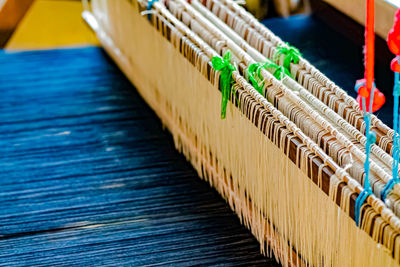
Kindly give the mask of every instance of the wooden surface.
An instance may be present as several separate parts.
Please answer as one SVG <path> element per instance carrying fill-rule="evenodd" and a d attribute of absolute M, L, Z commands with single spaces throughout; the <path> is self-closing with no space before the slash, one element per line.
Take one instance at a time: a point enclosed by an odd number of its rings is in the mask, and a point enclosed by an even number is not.
<path fill-rule="evenodd" d="M 9 41 L 5 49 L 20 50 L 45 49 L 76 46 L 97 45 L 99 44 L 94 34 L 90 30 L 81 18 L 81 14 L 83 10 L 81 1 L 57 0 L 35 0 Z"/>
<path fill-rule="evenodd" d="M 0 48 L 3 48 L 14 31 L 18 24 L 25 14 L 31 5 L 34 0 L 0 0 Z"/>
<path fill-rule="evenodd" d="M 6 1 L 0 1 L 0 29 L 4 30 L 5 29 L 14 29 L 29 8 L 33 1 L 34 0 L 8 0 Z"/>
<path fill-rule="evenodd" d="M 213 265 L 261 265 L 278 266 L 275 262 L 260 256 L 258 244 L 252 235 L 240 224 L 238 219 L 216 192 L 198 178 L 194 170 L 174 148 L 171 136 L 163 130 L 159 120 L 120 72 L 108 59 L 101 48 L 75 49 L 12 53 L 0 52 L 0 123 L 0 199 L 2 206 L 0 213 L 0 265 L 46 265 L 85 266 L 124 265 L 128 266 L 165 264 L 185 266 L 194 264 Z"/>
<path fill-rule="evenodd" d="M 375 0 L 375 9 L 375 30 L 378 35 L 385 39 L 386 39 L 389 30 L 393 27 L 394 15 L 398 7 L 393 4 L 395 1 L 379 0 Z M 365 16 L 366 0 L 323 0 L 339 10 L 359 23 L 365 26 Z M 396 5 L 399 5 L 398 1 Z M 390 4 L 389 2 L 394 2 Z"/>

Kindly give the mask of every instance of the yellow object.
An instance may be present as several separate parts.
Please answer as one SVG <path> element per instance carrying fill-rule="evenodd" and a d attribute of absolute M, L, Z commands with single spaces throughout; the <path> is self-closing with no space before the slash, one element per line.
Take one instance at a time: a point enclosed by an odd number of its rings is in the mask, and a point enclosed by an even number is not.
<path fill-rule="evenodd" d="M 75 46 L 98 45 L 99 43 L 93 32 L 87 26 L 80 16 L 83 10 L 81 1 L 51 0 L 36 0 L 32 5 L 7 44 L 5 49 L 21 50 L 46 49 Z"/>

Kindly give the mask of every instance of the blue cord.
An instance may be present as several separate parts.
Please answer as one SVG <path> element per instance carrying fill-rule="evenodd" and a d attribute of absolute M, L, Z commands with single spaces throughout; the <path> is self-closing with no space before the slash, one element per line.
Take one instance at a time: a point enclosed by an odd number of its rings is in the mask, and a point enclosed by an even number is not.
<path fill-rule="evenodd" d="M 368 196 L 372 194 L 372 191 L 365 189 L 364 189 L 359 195 L 356 200 L 355 205 L 355 222 L 357 226 L 359 226 L 360 216 L 360 212 L 362 205 Z"/>
<path fill-rule="evenodd" d="M 400 76 L 398 72 L 395 72 L 394 83 L 394 87 L 393 94 L 394 98 L 393 119 L 393 128 L 395 132 L 393 139 L 393 155 L 392 178 L 386 185 L 381 193 L 381 199 L 384 201 L 394 186 L 395 184 L 399 183 L 398 167 L 399 163 L 399 150 L 400 146 L 399 127 L 398 115 L 399 107 L 400 83 Z M 398 58 L 399 61 L 399 57 Z"/>
<path fill-rule="evenodd" d="M 376 135 L 374 132 L 370 132 L 370 127 L 371 113 L 374 96 L 375 84 L 374 82 L 370 94 L 370 98 L 369 109 L 367 112 L 366 105 L 366 99 L 362 97 L 362 107 L 364 111 L 364 120 L 366 124 L 366 133 L 367 141 L 365 146 L 366 154 L 366 159 L 364 163 L 364 170 L 365 174 L 364 185 L 364 189 L 359 195 L 356 200 L 355 205 L 355 221 L 357 226 L 359 226 L 360 218 L 360 212 L 362 205 L 365 201 L 368 196 L 372 194 L 372 189 L 369 180 L 370 168 L 370 164 L 369 160 L 370 156 L 371 145 L 376 142 Z M 358 93 L 358 89 L 362 86 L 365 86 L 365 82 L 356 84 L 355 89 Z"/>

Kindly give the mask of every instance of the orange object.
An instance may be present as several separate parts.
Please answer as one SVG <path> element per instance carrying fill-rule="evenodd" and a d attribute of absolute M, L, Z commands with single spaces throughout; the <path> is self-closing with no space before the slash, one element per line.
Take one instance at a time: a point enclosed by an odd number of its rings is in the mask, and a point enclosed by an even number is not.
<path fill-rule="evenodd" d="M 365 73 L 364 77 L 366 80 L 366 86 L 368 91 L 370 92 L 372 88 L 374 81 L 374 64 L 375 34 L 374 30 L 375 8 L 375 0 L 367 0 L 367 12 L 366 17 L 365 40 Z"/>
<path fill-rule="evenodd" d="M 395 15 L 394 23 L 393 28 L 389 31 L 387 39 L 387 43 L 392 53 L 396 55 L 400 55 L 400 9 L 398 9 Z"/>
<path fill-rule="evenodd" d="M 374 94 L 374 101 L 372 107 L 372 112 L 374 112 L 378 110 L 382 107 L 385 102 L 385 97 L 383 93 L 381 92 L 376 88 L 375 87 Z M 362 96 L 358 94 L 357 101 L 359 104 L 361 110 L 363 110 L 362 105 Z M 364 99 L 366 99 L 366 103 L 367 111 L 369 111 L 369 106 L 370 98 L 369 96 Z"/>
<path fill-rule="evenodd" d="M 397 72 L 400 73 L 400 65 L 397 57 L 395 57 L 391 62 L 391 69 L 393 72 Z"/>
<path fill-rule="evenodd" d="M 366 79 L 361 79 L 356 81 L 355 90 L 358 94 L 357 101 L 359 104 L 361 110 L 363 110 L 362 102 L 362 98 L 365 98 L 366 102 L 366 107 L 367 111 L 369 111 L 370 99 L 370 91 L 367 89 L 366 84 Z M 385 96 L 376 88 L 374 83 L 373 82 L 374 93 L 374 97 L 372 107 L 372 112 L 374 112 L 381 108 L 382 106 L 385 102 Z"/>
<path fill-rule="evenodd" d="M 365 86 L 361 86 L 363 87 L 360 87 L 358 93 L 361 97 L 367 98 L 371 95 L 370 94 Z"/>

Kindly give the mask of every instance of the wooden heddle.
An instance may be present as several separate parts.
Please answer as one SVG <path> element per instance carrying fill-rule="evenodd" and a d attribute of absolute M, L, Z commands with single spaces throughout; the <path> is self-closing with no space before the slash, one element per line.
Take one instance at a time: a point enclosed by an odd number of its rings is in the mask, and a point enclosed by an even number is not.
<path fill-rule="evenodd" d="M 396 184 L 384 203 L 380 198 L 382 190 L 392 177 L 392 152 L 394 131 L 372 115 L 371 128 L 377 135 L 377 143 L 371 147 L 370 179 L 373 191 L 361 208 L 359 228 L 354 222 L 356 197 L 363 191 L 365 151 L 365 123 L 357 102 L 303 58 L 290 65 L 290 74 L 276 75 L 276 68 L 259 68 L 258 74 L 263 86 L 255 89 L 249 81 L 248 67 L 259 62 L 272 62 L 283 66 L 284 56 L 279 56 L 278 49 L 287 45 L 235 2 L 231 0 L 166 0 L 162 1 L 128 0 L 92 0 L 90 6 L 85 2 L 86 10 L 83 16 L 96 33 L 102 44 L 172 134 L 177 149 L 182 152 L 197 171 L 200 177 L 206 180 L 222 195 L 261 244 L 261 253 L 274 256 L 285 266 L 399 266 L 400 260 L 400 187 Z M 221 72 L 213 68 L 212 59 L 226 55 L 229 50 L 231 55 L 230 62 L 233 66 L 231 90 L 225 119 L 221 119 Z"/>

